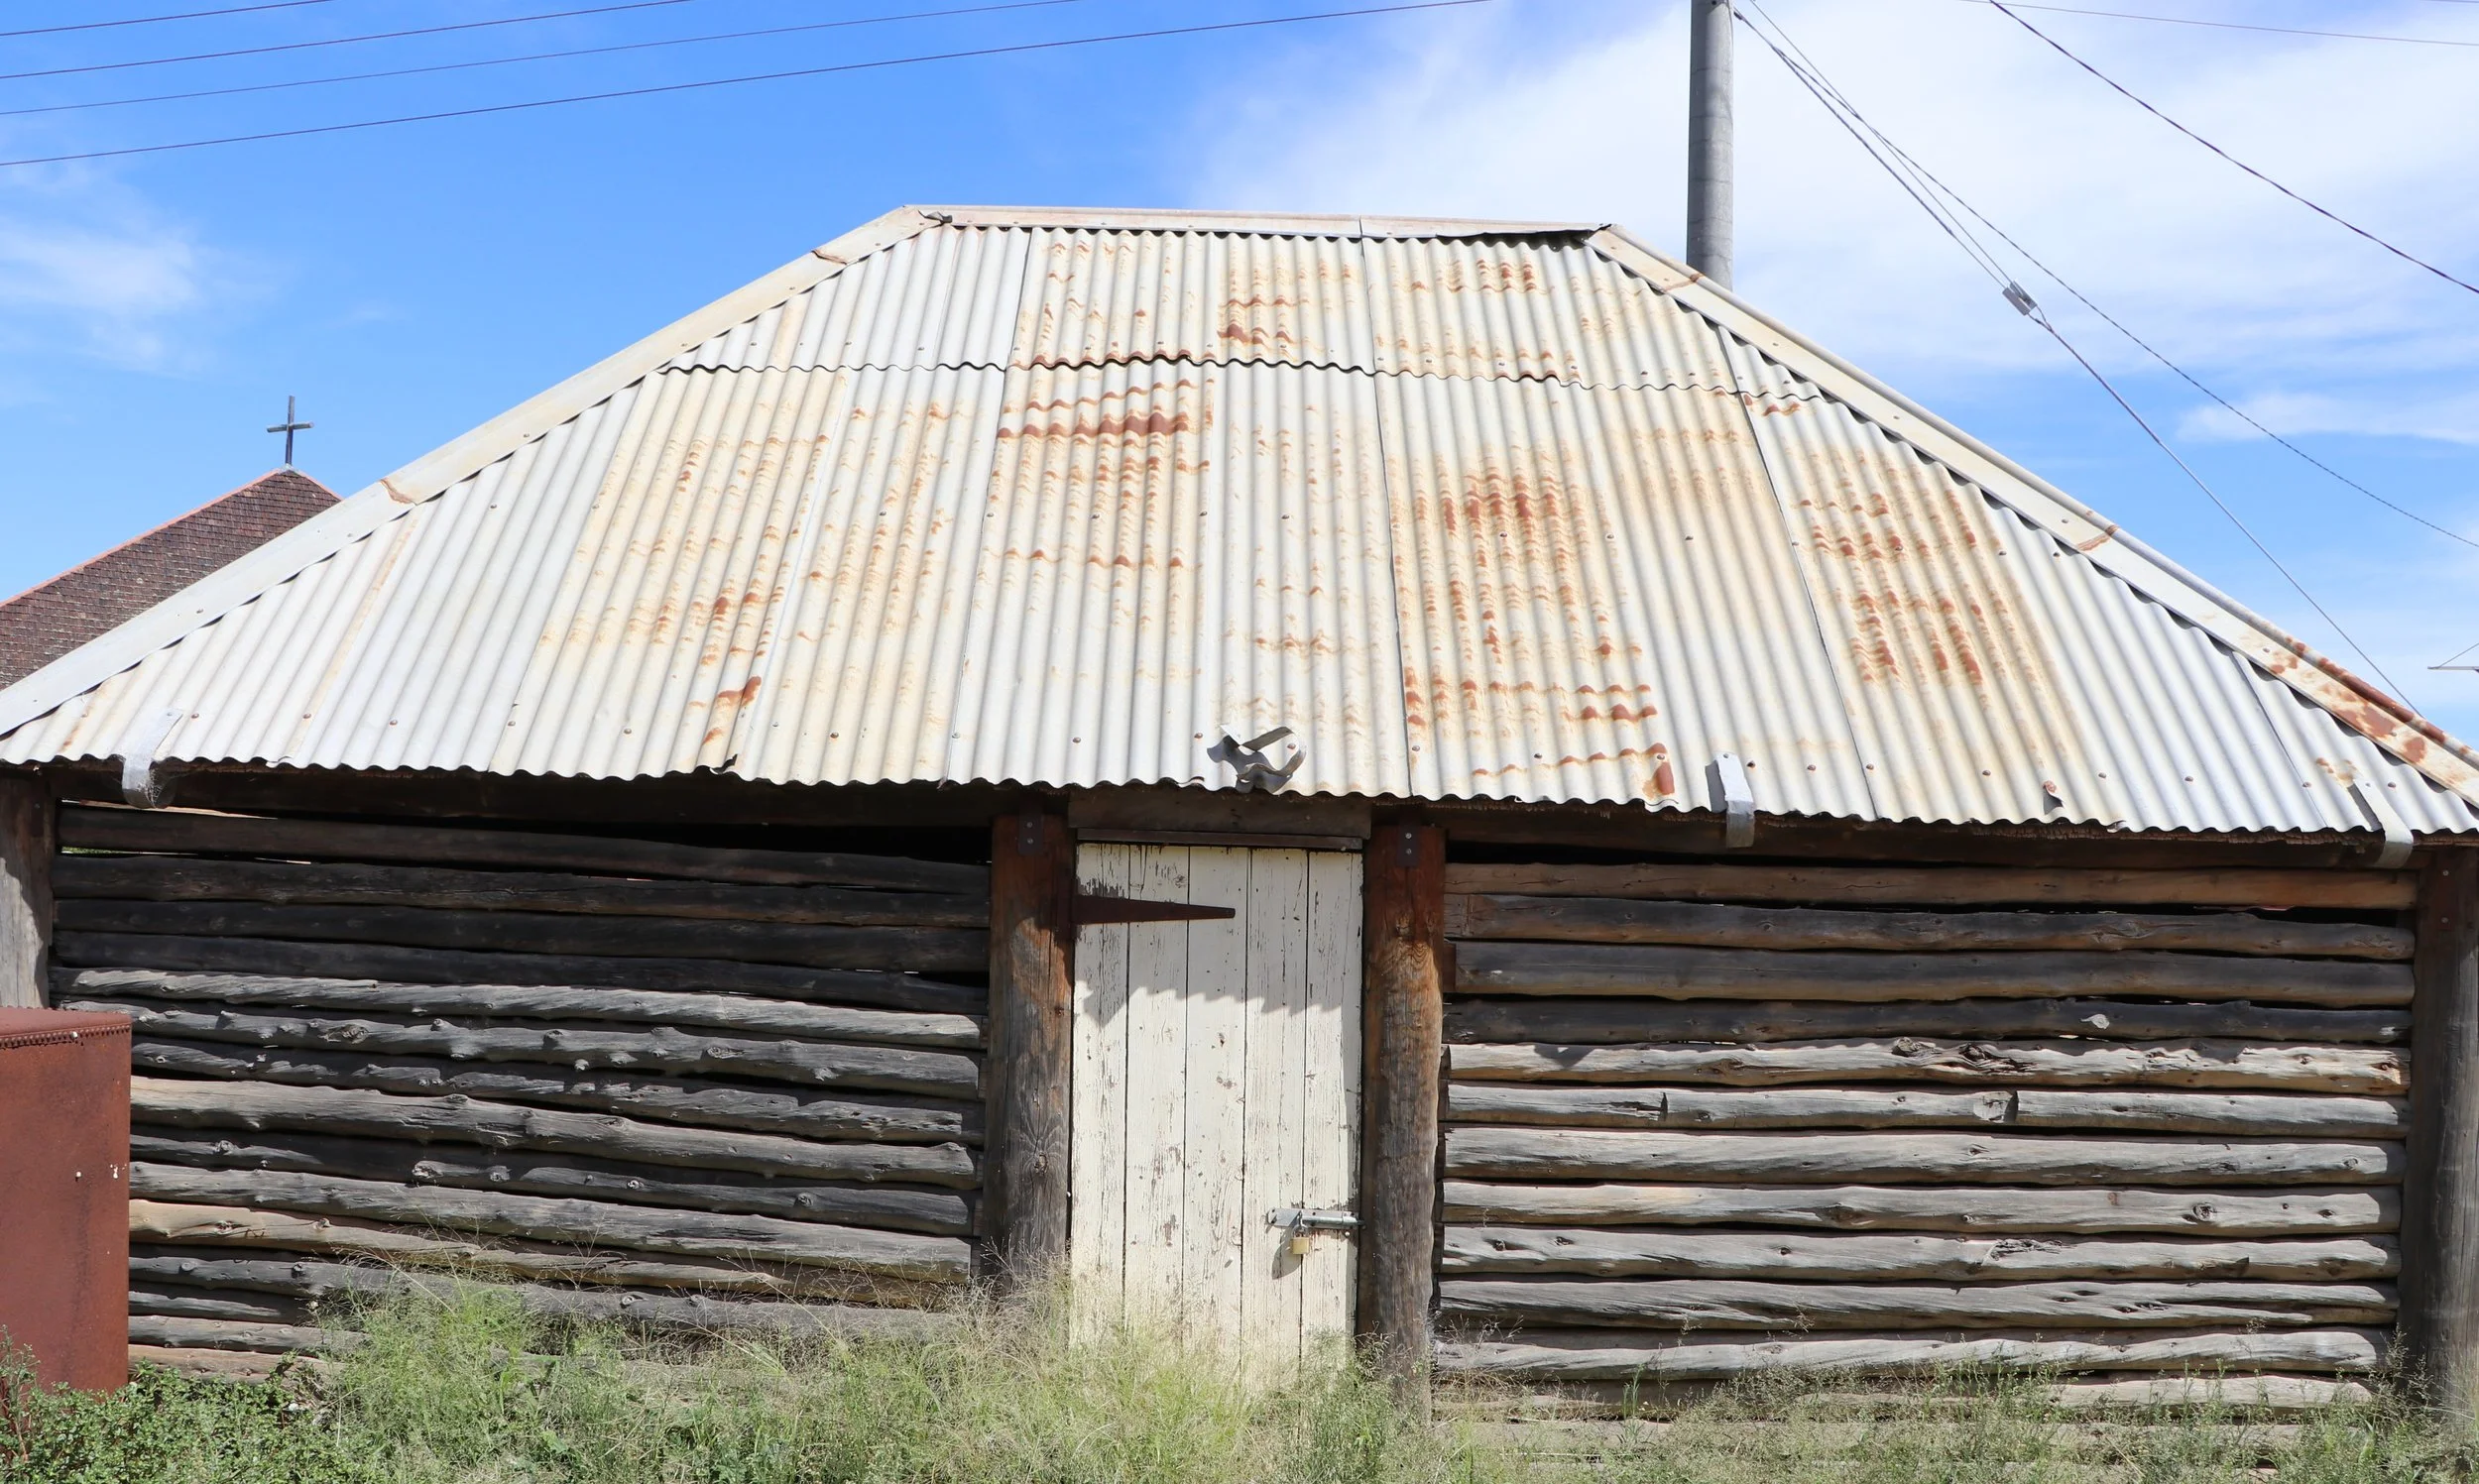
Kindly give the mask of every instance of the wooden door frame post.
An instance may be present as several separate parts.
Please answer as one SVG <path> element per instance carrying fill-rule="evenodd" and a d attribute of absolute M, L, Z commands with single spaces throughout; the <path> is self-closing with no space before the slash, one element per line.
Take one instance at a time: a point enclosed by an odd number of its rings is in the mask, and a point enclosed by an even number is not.
<path fill-rule="evenodd" d="M 1030 811 L 998 817 L 993 834 L 989 1050 L 985 1078 L 988 1102 L 984 1210 L 992 1273 L 1003 1291 L 1020 1292 L 1039 1287 L 1063 1271 L 1068 1245 L 1071 1117 L 1070 1113 L 1074 847 L 1067 821 L 1060 815 Z"/>
<path fill-rule="evenodd" d="M 2471 1419 L 2479 1399 L 2479 850 L 2437 850 L 2422 873 L 2418 911 L 2410 1081 L 2411 1112 L 2401 1232 L 2400 1368 L 2428 1404 L 2460 1419 Z"/>
<path fill-rule="evenodd" d="M 1423 1397 L 1431 1356 L 1442 1039 L 1444 832 L 1431 827 L 1386 824 L 1371 831 L 1364 857 L 1364 929 L 1362 1145 L 1358 1199 L 1359 1216 L 1358 1332 L 1382 1371 L 1405 1393 Z"/>
<path fill-rule="evenodd" d="M 55 848 L 54 803 L 45 779 L 35 774 L 0 774 L 0 1007 L 41 1007 L 48 1003 L 48 955 L 53 917 L 51 862 Z"/>

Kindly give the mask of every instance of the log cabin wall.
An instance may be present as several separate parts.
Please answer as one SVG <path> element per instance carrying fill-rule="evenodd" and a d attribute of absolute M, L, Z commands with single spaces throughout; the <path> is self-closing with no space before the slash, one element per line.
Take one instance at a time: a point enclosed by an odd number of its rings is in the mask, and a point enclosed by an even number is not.
<path fill-rule="evenodd" d="M 1912 1369 L 1995 1360 L 2053 1367 L 2098 1396 L 2174 1396 L 2191 1375 L 2248 1374 L 2281 1399 L 2332 1398 L 2383 1365 L 2396 1313 L 2416 876 L 2388 871 L 1450 863 L 1438 1368 L 1581 1395 L 1640 1402 L 1769 1368 Z"/>
<path fill-rule="evenodd" d="M 511 1279 L 539 1313 L 710 1329 L 904 1329 L 975 1270 L 990 888 L 985 865 L 846 853 L 745 849 L 408 823 L 344 823 L 70 806 L 59 811 L 52 1002 L 134 1017 L 131 1341 L 146 1347 L 279 1350 L 332 1346 L 352 1297 L 450 1263 Z"/>

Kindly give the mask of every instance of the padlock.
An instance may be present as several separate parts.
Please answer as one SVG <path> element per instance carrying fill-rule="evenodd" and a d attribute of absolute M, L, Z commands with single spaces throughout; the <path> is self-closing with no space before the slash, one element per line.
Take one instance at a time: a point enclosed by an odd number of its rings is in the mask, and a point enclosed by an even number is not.
<path fill-rule="evenodd" d="M 1289 1254 L 1295 1258 L 1303 1258 L 1308 1255 L 1311 1249 L 1312 1241 L 1310 1233 L 1304 1229 L 1295 1228 L 1288 1241 Z"/>

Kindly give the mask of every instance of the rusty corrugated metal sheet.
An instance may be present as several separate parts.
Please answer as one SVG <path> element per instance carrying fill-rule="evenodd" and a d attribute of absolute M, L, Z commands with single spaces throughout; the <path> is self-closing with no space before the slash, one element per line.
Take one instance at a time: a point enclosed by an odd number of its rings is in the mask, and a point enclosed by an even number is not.
<path fill-rule="evenodd" d="M 2232 614 L 2207 592 L 2088 556 L 2090 533 L 1907 413 L 1873 410 L 1848 373 L 1668 266 L 1591 229 L 979 211 L 889 219 L 646 359 L 603 376 L 427 498 L 391 484 L 339 511 L 330 547 L 275 565 L 258 587 L 1 738 L 0 760 L 116 755 L 177 717 L 159 756 L 623 777 L 707 769 L 775 781 L 1231 782 L 1206 749 L 1221 736 L 1291 726 L 1306 752 L 1296 791 L 1706 807 L 1706 766 L 1723 752 L 1743 758 L 1761 812 L 1880 819 L 2104 823 L 2139 829 L 2301 832 L 2371 829 L 2370 789 L 2418 831 L 2473 830 L 2473 809 L 2231 647 Z"/>

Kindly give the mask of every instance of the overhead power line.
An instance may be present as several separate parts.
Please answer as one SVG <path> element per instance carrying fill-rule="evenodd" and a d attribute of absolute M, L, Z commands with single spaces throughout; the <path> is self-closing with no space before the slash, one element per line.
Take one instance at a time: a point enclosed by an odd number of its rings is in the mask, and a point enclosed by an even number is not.
<path fill-rule="evenodd" d="M 2202 28 L 2318 38 L 2469 49 L 2479 49 L 2479 40 L 2460 40 L 2344 32 L 2070 7 L 2020 0 L 2008 0 L 2016 9 Z M 1962 0 L 1973 5 L 1990 5 L 1993 0 Z"/>
<path fill-rule="evenodd" d="M 645 86 L 312 126 L 58 155 L 0 160 L 1 169 L 160 154 L 241 144 L 345 133 L 409 124 L 514 113 L 583 103 L 681 93 L 763 82 L 817 77 L 943 61 L 1038 53 L 1088 46 L 1263 29 L 1319 21 L 1434 11 L 1498 3 L 1494 0 L 1416 0 L 1404 3 L 1218 23 L 1032 42 Z"/>
<path fill-rule="evenodd" d="M 2289 187 L 2194 132 L 2121 84 L 2016 13 L 2004 0 L 1985 0 L 1991 6 L 2108 87 L 2222 160 L 2297 202 L 2397 257 L 2452 285 L 2479 295 L 2479 286 L 2402 248 Z"/>
<path fill-rule="evenodd" d="M 214 9 L 113 20 L 63 24 L 42 27 L 0 31 L 0 40 L 131 27 L 169 22 L 289 9 L 331 3 L 333 0 L 262 0 L 262 2 Z"/>
<path fill-rule="evenodd" d="M 1751 30 L 1819 103 L 1998 286 L 2007 303 L 2050 335 L 2232 524 L 2259 553 L 2398 697 L 2407 693 L 2201 476 L 2051 319 L 1953 213 L 1934 201 L 1937 191 L 1960 203 L 1962 198 L 1921 170 L 1846 98 L 1804 54 L 1784 29 L 1754 0 L 1745 2 L 1766 24 L 1761 29 L 1741 11 Z"/>
<path fill-rule="evenodd" d="M 584 48 L 316 77 L 83 102 L 0 109 L 0 118 L 252 94 L 349 82 L 367 81 L 668 48 L 695 44 L 754 39 L 923 20 L 1089 3 L 1089 0 L 1011 0 L 1002 3 L 958 7 Z"/>

